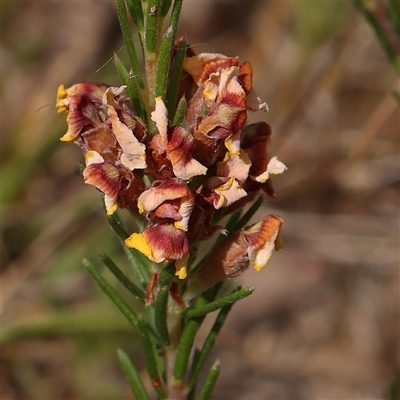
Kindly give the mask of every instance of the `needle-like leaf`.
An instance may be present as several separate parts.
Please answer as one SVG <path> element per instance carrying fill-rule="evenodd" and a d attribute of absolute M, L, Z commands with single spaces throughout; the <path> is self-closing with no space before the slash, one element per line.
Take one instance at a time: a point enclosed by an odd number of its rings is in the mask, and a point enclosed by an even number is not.
<path fill-rule="evenodd" d="M 138 321 L 138 328 L 142 343 L 144 351 L 146 362 L 147 370 L 149 374 L 150 379 L 155 390 L 159 398 L 164 399 L 165 397 L 165 392 L 163 387 L 163 383 L 160 375 L 154 353 L 153 343 L 151 339 L 149 329 L 146 323 L 143 319 L 139 318 Z"/>
<path fill-rule="evenodd" d="M 117 353 L 119 361 L 131 386 L 132 391 L 136 398 L 142 400 L 151 400 L 145 389 L 143 383 L 137 370 L 131 361 L 126 353 L 120 349 L 118 349 Z"/>
<path fill-rule="evenodd" d="M 144 83 L 139 66 L 139 64 L 129 24 L 126 11 L 125 2 L 124 0 L 117 0 L 117 4 L 118 16 L 125 45 L 134 75 L 138 85 L 142 90 L 145 86 Z"/>
<path fill-rule="evenodd" d="M 220 369 L 220 363 L 218 359 L 213 365 L 210 370 L 206 378 L 201 391 L 198 397 L 198 400 L 209 400 L 219 375 Z"/>
<path fill-rule="evenodd" d="M 106 281 L 96 270 L 94 266 L 87 260 L 85 259 L 83 263 L 86 269 L 89 273 L 96 281 L 105 294 L 109 297 L 122 313 L 135 328 L 137 328 L 138 319 L 136 315 L 132 309 L 128 305 L 110 285 Z"/>
<path fill-rule="evenodd" d="M 237 290 L 230 294 L 222 297 L 210 303 L 204 305 L 196 306 L 192 309 L 188 309 L 185 314 L 188 318 L 196 318 L 207 314 L 217 310 L 228 305 L 230 305 L 250 295 L 255 290 L 254 286 L 238 290 Z"/>
<path fill-rule="evenodd" d="M 123 285 L 138 299 L 144 302 L 144 291 L 141 289 L 130 280 L 113 261 L 113 260 L 104 253 L 100 253 L 100 258 L 104 264 Z"/>
<path fill-rule="evenodd" d="M 142 31 L 144 27 L 144 17 L 143 12 L 142 5 L 140 0 L 125 0 L 129 11 L 131 16 L 138 31 Z"/>

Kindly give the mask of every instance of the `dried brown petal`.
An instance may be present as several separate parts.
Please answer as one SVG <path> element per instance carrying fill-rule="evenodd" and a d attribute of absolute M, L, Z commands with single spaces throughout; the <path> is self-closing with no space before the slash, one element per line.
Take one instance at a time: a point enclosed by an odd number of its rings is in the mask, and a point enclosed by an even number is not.
<path fill-rule="evenodd" d="M 224 55 L 220 54 L 212 53 L 202 53 L 192 57 L 185 57 L 183 64 L 183 69 L 192 76 L 196 83 L 205 82 L 209 78 L 210 74 L 216 72 L 220 68 L 227 68 L 234 65 L 238 65 L 239 61 L 238 57 L 228 57 Z"/>
<path fill-rule="evenodd" d="M 161 218 L 170 218 L 176 221 L 174 226 L 186 232 L 191 212 L 194 206 L 194 197 L 188 186 L 180 180 L 175 178 L 176 179 L 167 179 L 154 185 L 149 189 L 142 193 L 138 200 L 138 207 L 140 213 L 148 215 L 151 211 L 155 211 L 156 215 Z"/>
<path fill-rule="evenodd" d="M 248 244 L 248 249 L 247 249 L 250 260 L 256 270 L 259 271 L 266 265 L 272 254 L 273 250 L 279 250 L 283 248 L 283 243 L 279 236 L 280 228 L 284 221 L 281 217 L 271 214 L 266 217 L 261 221 L 245 229 L 243 233 L 245 240 Z"/>
<path fill-rule="evenodd" d="M 239 154 L 232 154 L 227 152 L 223 161 L 218 163 L 217 164 L 217 175 L 221 177 L 234 177 L 241 185 L 245 182 L 249 175 L 249 170 L 251 166 L 251 162 L 247 154 L 244 150 L 240 150 Z"/>
<path fill-rule="evenodd" d="M 199 188 L 202 197 L 208 202 L 216 209 L 229 206 L 241 198 L 246 196 L 247 194 L 236 179 L 232 177 L 211 177 L 205 184 L 202 188 Z"/>
<path fill-rule="evenodd" d="M 127 208 L 135 205 L 137 200 L 141 193 L 145 190 L 145 186 L 143 180 L 137 175 L 135 171 L 131 171 L 127 169 L 123 168 L 119 168 L 119 171 L 122 176 L 121 183 L 121 188 L 117 199 L 118 207 Z"/>
<path fill-rule="evenodd" d="M 251 176 L 257 176 L 261 174 L 266 170 L 269 160 L 268 151 L 271 144 L 271 134 L 272 132 L 270 126 L 264 122 L 260 122 L 255 124 L 247 125 L 244 129 L 245 137 L 242 143 L 242 147 L 248 155 L 252 163 L 251 167 L 249 172 Z"/>
<path fill-rule="evenodd" d="M 238 232 L 230 236 L 221 242 L 217 247 L 209 256 L 200 269 L 195 275 L 193 279 L 196 283 L 205 288 L 210 287 L 219 282 L 226 279 L 235 277 L 241 274 L 248 268 L 250 264 L 247 252 L 247 244 L 241 232 Z"/>
<path fill-rule="evenodd" d="M 118 142 L 122 149 L 123 153 L 121 156 L 121 161 L 123 165 L 131 170 L 139 169 L 143 169 L 147 167 L 145 151 L 146 146 L 144 144 L 140 143 L 129 128 L 119 120 L 118 115 L 113 106 L 109 105 L 108 108 L 108 113 L 111 120 L 113 132 Z"/>
<path fill-rule="evenodd" d="M 100 108 L 100 102 L 96 102 L 93 100 L 85 93 L 80 93 L 69 98 L 69 110 L 68 119 L 69 121 L 67 133 L 60 139 L 61 141 L 72 142 L 76 141 L 79 137 L 79 135 L 82 131 L 100 127 L 104 124 L 105 117 L 102 111 L 102 105 Z"/>
<path fill-rule="evenodd" d="M 106 161 L 97 153 L 93 151 L 89 151 L 86 156 L 86 161 L 87 167 L 84 169 L 83 174 L 86 184 L 92 185 L 105 194 L 105 198 L 104 199 L 107 212 L 108 215 L 112 214 L 117 209 L 117 199 L 120 187 L 121 178 L 118 169 L 110 162 Z"/>
<path fill-rule="evenodd" d="M 211 253 L 200 269 L 193 278 L 197 285 L 206 288 L 211 286 L 220 281 L 238 276 L 244 272 L 252 264 L 258 272 L 266 265 L 273 251 L 281 249 L 283 246 L 279 236 L 280 228 L 284 221 L 279 216 L 273 215 L 269 215 L 259 222 L 226 238 Z"/>
<path fill-rule="evenodd" d="M 167 110 L 164 103 L 161 98 L 156 98 L 156 106 L 155 110 L 152 114 L 152 119 L 156 124 L 160 137 L 156 143 L 166 154 L 172 165 L 175 176 L 184 180 L 188 180 L 195 176 L 206 174 L 207 170 L 200 162 L 193 158 L 191 152 L 194 142 L 192 135 L 181 126 L 176 126 L 168 128 Z"/>

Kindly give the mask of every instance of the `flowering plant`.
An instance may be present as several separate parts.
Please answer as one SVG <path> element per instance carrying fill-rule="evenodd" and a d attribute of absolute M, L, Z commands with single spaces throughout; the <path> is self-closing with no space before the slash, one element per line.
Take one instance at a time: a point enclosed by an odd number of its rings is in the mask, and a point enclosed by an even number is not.
<path fill-rule="evenodd" d="M 225 280 L 241 275 L 250 265 L 259 271 L 265 266 L 273 251 L 283 247 L 280 237 L 280 230 L 283 220 L 277 215 L 268 215 L 254 225 L 246 226 L 263 201 L 263 194 L 275 196 L 270 176 L 280 174 L 287 168 L 271 152 L 271 129 L 267 123 L 246 124 L 248 112 L 267 111 L 267 104 L 261 101 L 253 88 L 251 64 L 234 57 L 210 53 L 194 54 L 184 38 L 175 39 L 182 0 L 118 0 L 118 14 L 131 66 L 127 68 L 119 57 L 113 57 L 123 84 L 120 88 L 94 82 L 78 83 L 66 89 L 62 84 L 58 89 L 56 106 L 59 112 L 67 112 L 68 130 L 61 140 L 79 145 L 85 155 L 84 181 L 103 193 L 108 223 L 123 241 L 126 253 L 133 267 L 132 278 L 125 275 L 106 254 L 101 255 L 102 261 L 136 298 L 143 302 L 143 314 L 136 313 L 98 273 L 89 261 L 84 262 L 89 272 L 128 319 L 139 331 L 145 353 L 148 372 L 155 392 L 160 399 L 174 399 L 193 398 L 198 375 L 232 304 L 250 294 L 255 288 L 237 289 L 229 295 L 219 297 L 218 292 Z M 118 355 L 136 397 L 142 399 L 150 398 L 136 368 L 121 349 Z M 219 315 L 201 350 L 192 350 L 195 335 L 206 314 L 219 309 Z M 141 72 L 128 21 L 127 8 L 138 30 L 144 63 L 144 76 Z M 200 399 L 209 398 L 220 368 L 217 362 L 211 369 L 200 392 Z M 118 215 L 118 209 L 126 209 L 131 213 L 135 229 L 129 233 Z M 198 246 L 206 239 L 212 242 L 211 250 L 204 255 Z M 162 28 L 172 4 L 171 19 L 164 33 Z M 187 371 L 191 355 L 191 371 Z"/>

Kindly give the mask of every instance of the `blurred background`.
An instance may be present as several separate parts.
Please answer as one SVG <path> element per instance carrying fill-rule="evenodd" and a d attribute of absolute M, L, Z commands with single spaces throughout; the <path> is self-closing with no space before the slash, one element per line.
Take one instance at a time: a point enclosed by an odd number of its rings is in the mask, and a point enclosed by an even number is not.
<path fill-rule="evenodd" d="M 395 396 L 399 373 L 399 104 L 391 92 L 399 90 L 399 78 L 368 23 L 350 1 L 184 1 L 179 34 L 185 36 L 197 52 L 218 52 L 250 61 L 254 70 L 254 85 L 260 97 L 268 103 L 270 112 L 250 115 L 250 121 L 266 120 L 272 127 L 274 150 L 290 169 L 274 180 L 277 198 L 268 200 L 260 215 L 273 212 L 285 218 L 284 233 L 286 248 L 275 255 L 261 274 L 250 270 L 236 282 L 245 285 L 257 284 L 254 294 L 234 307 L 209 362 L 218 357 L 223 367 L 213 398 L 242 400 L 281 399 L 383 399 Z M 82 160 L 79 147 L 58 142 L 66 128 L 65 115 L 57 115 L 54 107 L 57 86 L 92 80 L 120 85 L 110 57 L 123 46 L 114 1 L 37 1 L 25 2 L 2 2 L 1 82 L 1 308 L 2 316 L 0 398 L 28 400 L 133 399 L 116 359 L 116 347 L 125 348 L 139 366 L 143 362 L 132 329 L 83 269 L 81 261 L 85 257 L 97 263 L 99 252 L 105 251 L 121 265 L 126 264 L 116 237 L 107 226 L 97 190 L 84 184 L 78 169 Z"/>

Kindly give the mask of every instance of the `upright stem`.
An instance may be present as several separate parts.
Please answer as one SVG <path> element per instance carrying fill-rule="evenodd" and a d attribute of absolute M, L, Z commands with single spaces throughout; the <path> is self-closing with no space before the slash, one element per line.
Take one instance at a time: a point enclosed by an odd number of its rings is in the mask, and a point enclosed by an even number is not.
<path fill-rule="evenodd" d="M 182 335 L 182 319 L 184 310 L 180 307 L 170 298 L 169 306 L 167 310 L 167 321 L 170 338 L 170 345 L 165 347 L 165 362 L 168 396 L 168 400 L 182 400 L 185 398 L 186 392 L 181 382 L 176 381 L 173 374 L 178 346 Z"/>
<path fill-rule="evenodd" d="M 145 17 L 144 22 L 145 26 L 144 31 L 145 36 L 142 41 L 144 49 L 144 63 L 146 82 L 146 87 L 144 91 L 148 124 L 148 130 L 151 135 L 158 134 L 155 124 L 151 119 L 151 113 L 155 108 L 155 100 L 157 65 L 159 53 L 159 46 L 161 34 L 161 28 L 157 29 L 157 36 L 154 50 L 149 48 L 146 38 L 148 27 L 148 19 L 149 11 L 148 7 L 150 6 L 149 2 L 142 2 L 143 10 Z"/>
<path fill-rule="evenodd" d="M 157 57 L 156 53 L 150 53 L 146 52 L 145 55 L 144 64 L 146 76 L 146 80 L 145 97 L 147 116 L 148 124 L 148 128 L 149 132 L 153 135 L 157 133 L 155 123 L 151 119 L 151 113 L 155 108 L 155 97 L 156 77 L 157 61 Z"/>

